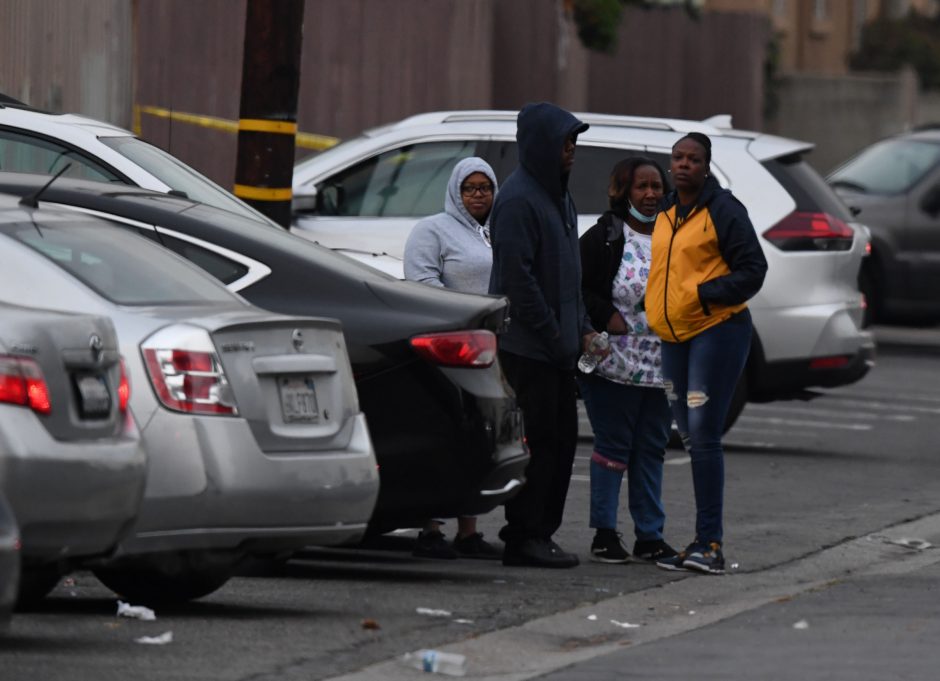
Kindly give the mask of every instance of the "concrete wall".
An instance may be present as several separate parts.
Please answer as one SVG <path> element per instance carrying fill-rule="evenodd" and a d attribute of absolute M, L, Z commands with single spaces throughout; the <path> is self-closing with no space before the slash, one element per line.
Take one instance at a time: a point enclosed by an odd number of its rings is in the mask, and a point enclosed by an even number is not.
<path fill-rule="evenodd" d="M 896 74 L 860 74 L 836 77 L 797 75 L 786 76 L 781 80 L 780 106 L 777 116 L 768 126 L 770 130 L 784 136 L 810 141 L 816 144 L 816 149 L 807 159 L 820 172 L 826 173 L 861 148 L 880 138 L 906 129 L 916 123 L 919 96 L 916 76 L 910 70 Z"/>

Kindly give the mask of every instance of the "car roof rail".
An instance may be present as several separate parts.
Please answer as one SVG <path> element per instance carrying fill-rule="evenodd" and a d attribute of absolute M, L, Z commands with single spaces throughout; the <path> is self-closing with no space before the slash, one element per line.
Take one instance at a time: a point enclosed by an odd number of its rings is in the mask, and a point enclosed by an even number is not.
<path fill-rule="evenodd" d="M 680 132 L 689 132 L 696 131 L 714 135 L 730 134 L 732 130 L 730 114 L 719 114 L 703 121 L 583 112 L 573 112 L 576 117 L 590 125 L 614 127 L 629 127 Z M 519 111 L 511 110 L 467 110 L 465 111 L 440 111 L 417 114 L 392 124 L 371 129 L 366 134 L 375 134 L 389 129 L 448 123 L 473 122 L 515 122 Z"/>

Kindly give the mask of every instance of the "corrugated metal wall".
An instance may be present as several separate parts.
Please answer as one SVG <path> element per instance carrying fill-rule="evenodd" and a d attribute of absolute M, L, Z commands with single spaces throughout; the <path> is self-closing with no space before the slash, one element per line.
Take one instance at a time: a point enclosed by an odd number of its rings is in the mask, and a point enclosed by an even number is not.
<path fill-rule="evenodd" d="M 77 112 L 125 126 L 130 126 L 133 96 L 133 5 L 126 0 L 0 0 L 0 91 L 39 108 L 59 112 Z"/>
<path fill-rule="evenodd" d="M 761 129 L 763 125 L 763 66 L 772 29 L 765 16 L 742 13 L 704 13 L 700 19 L 692 19 L 681 9 L 652 11 L 632 8 L 624 12 L 624 20 L 619 32 L 617 54 L 610 56 L 591 54 L 589 102 L 592 111 L 610 113 L 702 119 L 720 113 L 731 113 L 735 127 L 746 129 Z"/>
<path fill-rule="evenodd" d="M 138 0 L 137 39 L 138 48 L 137 71 L 138 75 L 137 104 L 172 111 L 238 120 L 239 110 L 246 1 L 240 0 Z M 236 160 L 237 138 L 233 132 L 144 113 L 140 117 L 141 135 L 228 188 L 233 187 Z"/>
<path fill-rule="evenodd" d="M 588 52 L 580 44 L 558 0 L 306 0 L 298 120 L 300 130 L 345 138 L 367 128 L 427 110 L 470 108 L 518 108 L 527 101 L 550 100 L 574 110 L 701 118 L 717 113 L 733 113 L 737 126 L 761 128 L 762 66 L 769 28 L 762 18 L 740 14 L 707 14 L 696 23 L 679 10 L 626 10 L 616 55 L 604 56 Z M 130 127 L 139 122 L 142 135 L 229 188 L 233 182 L 237 136 L 224 125 L 167 118 L 169 112 L 215 117 L 231 122 L 238 118 L 246 0 L 0 0 L 0 91 L 50 110 L 79 112 Z M 132 118 L 132 103 L 146 107 L 137 119 Z"/>

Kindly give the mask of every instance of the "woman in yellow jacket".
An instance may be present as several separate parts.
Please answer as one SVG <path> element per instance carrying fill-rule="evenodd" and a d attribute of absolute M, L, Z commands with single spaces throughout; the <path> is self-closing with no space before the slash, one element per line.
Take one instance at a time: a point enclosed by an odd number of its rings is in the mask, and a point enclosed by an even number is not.
<path fill-rule="evenodd" d="M 716 574 L 724 573 L 722 513 L 723 509 L 724 465 L 721 438 L 729 404 L 751 347 L 752 321 L 745 302 L 760 289 L 768 266 L 745 207 L 710 175 L 711 141 L 706 135 L 692 132 L 679 140 L 672 149 L 671 172 L 675 190 L 667 196 L 654 228 L 652 243 L 652 263 L 646 294 L 646 312 L 649 325 L 662 340 L 662 358 L 665 389 L 682 440 L 691 457 L 696 507 L 696 530 L 694 542 L 676 556 L 657 561 L 662 569 L 695 570 Z"/>

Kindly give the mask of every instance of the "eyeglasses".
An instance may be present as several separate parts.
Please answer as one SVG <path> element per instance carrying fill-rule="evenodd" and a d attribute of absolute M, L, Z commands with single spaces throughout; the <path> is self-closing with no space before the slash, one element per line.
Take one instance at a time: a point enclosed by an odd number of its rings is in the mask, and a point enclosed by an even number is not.
<path fill-rule="evenodd" d="M 462 185 L 460 188 L 461 194 L 465 196 L 472 196 L 477 193 L 486 196 L 493 193 L 493 184 L 484 184 L 482 185 Z"/>

